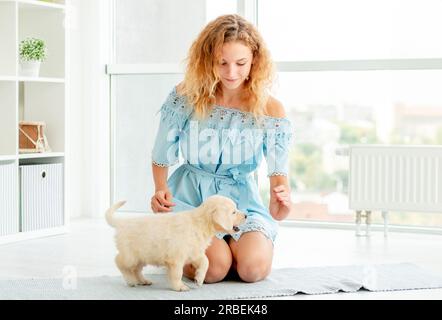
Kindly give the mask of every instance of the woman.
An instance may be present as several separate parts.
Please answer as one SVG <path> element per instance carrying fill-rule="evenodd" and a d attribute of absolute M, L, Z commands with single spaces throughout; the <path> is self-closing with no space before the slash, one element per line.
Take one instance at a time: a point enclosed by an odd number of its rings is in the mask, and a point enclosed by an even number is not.
<path fill-rule="evenodd" d="M 253 25 L 238 15 L 223 15 L 209 23 L 201 32 L 190 48 L 184 81 L 172 90 L 161 108 L 161 121 L 152 153 L 152 168 L 155 185 L 155 193 L 151 200 L 151 207 L 154 212 L 175 212 L 198 207 L 204 199 L 213 194 L 226 195 L 236 202 L 239 209 L 247 214 L 247 219 L 238 232 L 231 236 L 220 233 L 213 240 L 206 252 L 209 262 L 209 267 L 205 280 L 206 284 L 223 280 L 230 270 L 235 270 L 243 281 L 254 282 L 264 279 L 271 271 L 273 247 L 278 227 L 277 221 L 286 218 L 292 208 L 288 178 L 288 150 L 292 135 L 292 127 L 280 102 L 268 94 L 274 73 L 273 64 L 261 36 Z M 260 198 L 257 185 L 251 174 L 260 164 L 263 156 L 266 156 L 270 183 L 270 204 L 267 210 Z M 185 160 L 184 164 L 177 168 L 168 180 L 168 167 L 178 162 L 179 147 Z M 194 267 L 187 265 L 183 271 L 187 277 L 193 278 Z"/>

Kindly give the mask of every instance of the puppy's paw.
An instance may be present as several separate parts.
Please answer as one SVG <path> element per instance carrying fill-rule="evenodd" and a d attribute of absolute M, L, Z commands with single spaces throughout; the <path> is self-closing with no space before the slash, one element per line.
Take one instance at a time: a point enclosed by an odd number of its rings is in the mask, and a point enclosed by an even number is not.
<path fill-rule="evenodd" d="M 139 284 L 142 285 L 152 285 L 152 282 L 146 279 L 141 279 L 143 280 L 140 280 Z"/>
<path fill-rule="evenodd" d="M 173 287 L 172 289 L 179 292 L 188 291 L 189 289 L 190 288 L 183 283 L 182 283 L 180 284 L 179 284 Z"/>
<path fill-rule="evenodd" d="M 130 281 L 126 281 L 126 282 L 129 287 L 134 287 L 138 284 L 136 282 Z"/>
<path fill-rule="evenodd" d="M 203 285 L 205 277 L 203 276 L 198 276 L 200 277 L 195 277 L 195 279 L 194 280 L 197 285 L 201 287 Z"/>

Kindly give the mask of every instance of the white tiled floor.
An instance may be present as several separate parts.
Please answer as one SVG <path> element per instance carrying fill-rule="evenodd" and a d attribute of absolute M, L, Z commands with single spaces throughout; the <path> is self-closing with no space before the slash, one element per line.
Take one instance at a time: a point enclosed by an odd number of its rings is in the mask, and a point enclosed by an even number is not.
<path fill-rule="evenodd" d="M 275 247 L 274 268 L 379 263 L 411 262 L 442 276 L 442 236 L 400 233 L 390 232 L 389 239 L 384 239 L 383 233 L 374 232 L 370 238 L 355 237 L 353 231 L 345 230 L 281 227 Z M 115 248 L 113 242 L 113 230 L 102 220 L 79 219 L 71 222 L 70 233 L 63 235 L 8 244 L 0 246 L 0 279 L 54 277 L 63 277 L 63 270 L 75 270 L 79 277 L 106 275 L 120 275 L 114 264 Z M 297 295 L 283 299 L 442 299 L 442 289 L 431 290 L 412 290 L 389 292 L 372 292 L 362 291 L 355 293 L 345 293 L 322 295 Z M 151 267 L 144 272 L 164 272 L 161 268 Z"/>

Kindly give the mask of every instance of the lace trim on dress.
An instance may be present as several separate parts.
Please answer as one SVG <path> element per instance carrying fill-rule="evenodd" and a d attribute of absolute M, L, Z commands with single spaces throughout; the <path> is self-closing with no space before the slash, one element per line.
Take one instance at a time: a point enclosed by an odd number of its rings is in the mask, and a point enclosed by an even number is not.
<path fill-rule="evenodd" d="M 287 174 L 283 172 L 274 172 L 270 174 L 269 173 L 268 177 L 275 176 L 287 176 Z"/>
<path fill-rule="evenodd" d="M 233 117 L 239 117 L 241 123 L 248 124 L 254 126 L 256 122 L 256 120 L 251 112 L 243 111 L 237 109 L 221 106 L 216 104 L 212 109 L 212 111 L 209 117 L 214 120 L 222 122 Z M 279 118 L 263 115 L 261 119 L 263 121 L 264 127 L 268 129 L 270 128 L 281 129 L 284 131 L 287 131 L 283 129 L 290 129 L 290 120 L 287 118 Z"/>
<path fill-rule="evenodd" d="M 177 163 L 179 162 L 177 160 L 175 163 L 171 164 L 167 164 L 159 163 L 153 160 L 152 159 L 152 163 L 157 166 L 160 167 L 167 167 L 175 165 Z"/>

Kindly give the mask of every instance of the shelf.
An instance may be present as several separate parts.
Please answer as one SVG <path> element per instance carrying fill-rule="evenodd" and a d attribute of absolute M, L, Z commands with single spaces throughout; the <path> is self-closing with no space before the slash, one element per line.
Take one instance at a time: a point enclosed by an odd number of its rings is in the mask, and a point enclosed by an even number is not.
<path fill-rule="evenodd" d="M 42 82 L 19 82 L 19 121 L 42 121 L 46 123 L 45 133 L 50 147 L 52 151 L 65 152 L 65 103 L 65 84 Z M 10 155 L 11 151 L 2 153 L 9 153 Z"/>
<path fill-rule="evenodd" d="M 16 1 L 19 5 L 20 8 L 27 9 L 65 9 L 65 5 L 63 4 L 46 2 L 42 1 L 28 0 L 16 0 Z"/>
<path fill-rule="evenodd" d="M 18 8 L 18 15 L 17 20 L 18 24 L 18 43 L 27 38 L 35 38 L 43 40 L 47 48 L 47 57 L 41 64 L 39 76 L 37 81 L 46 81 L 54 82 L 64 81 L 65 73 L 65 58 L 66 50 L 65 45 L 66 29 L 64 25 L 65 19 L 65 10 L 48 10 L 44 7 L 46 10 L 35 9 L 37 1 L 28 1 L 26 7 L 22 1 Z M 28 79 L 28 77 L 24 76 L 20 73 L 20 68 L 18 65 L 18 77 Z M 49 6 L 46 3 L 42 2 L 43 6 Z M 53 6 L 55 4 L 48 4 Z M 46 80 L 47 78 L 51 80 Z"/>
<path fill-rule="evenodd" d="M 14 2 L 18 3 L 20 8 L 27 9 L 65 9 L 65 5 L 63 4 L 46 2 L 42 1 L 30 0 L 0 0 L 0 2 Z"/>
<path fill-rule="evenodd" d="M 16 79 L 21 82 L 39 82 L 58 83 L 65 83 L 65 79 L 63 78 L 58 78 L 40 77 L 23 77 L 21 76 Z"/>
<path fill-rule="evenodd" d="M 14 76 L 0 76 L 0 81 L 15 81 L 18 79 Z"/>
<path fill-rule="evenodd" d="M 0 80 L 4 78 L 7 80 L 16 75 L 16 55 L 17 47 L 16 40 L 17 26 L 15 18 L 16 12 L 16 7 L 14 2 L 8 2 L 0 1 L 0 37 L 2 42 L 1 46 L 0 55 Z"/>
<path fill-rule="evenodd" d="M 19 154 L 19 159 L 30 159 L 47 158 L 60 157 L 64 157 L 64 153 L 62 152 L 50 152 L 48 153 L 37 153 L 23 154 Z"/>
<path fill-rule="evenodd" d="M 16 154 L 16 148 L 17 132 L 18 130 L 16 122 L 17 120 L 17 112 L 16 108 L 17 102 L 17 83 L 12 81 L 2 81 L 0 84 L 0 126 L 1 130 L 0 147 L 0 155 L 9 155 Z"/>
<path fill-rule="evenodd" d="M 69 227 L 65 222 L 65 225 L 52 228 L 48 229 L 35 230 L 35 231 L 20 232 L 0 237 L 0 245 L 14 242 L 27 240 L 44 237 L 59 235 L 69 232 Z"/>
<path fill-rule="evenodd" d="M 65 83 L 65 79 L 63 78 L 40 77 L 28 77 L 18 76 L 20 77 L 12 76 L 0 76 L 0 81 L 10 81 L 29 82 L 37 82 L 56 83 Z"/>
<path fill-rule="evenodd" d="M 0 0 L 0 37 L 2 41 L 0 53 L 0 124 L 2 135 L 0 142 L 0 199 L 0 244 L 66 233 L 69 218 L 67 213 L 69 206 L 66 202 L 66 181 L 59 179 L 56 183 L 64 190 L 57 194 L 57 198 L 63 192 L 63 207 L 49 203 L 51 210 L 45 210 L 45 215 L 23 216 L 27 211 L 20 206 L 20 200 L 28 197 L 38 199 L 40 193 L 31 188 L 25 189 L 19 182 L 24 168 L 29 169 L 33 166 L 56 164 L 65 166 L 66 160 L 66 140 L 67 88 L 68 80 L 67 67 L 67 43 L 69 29 L 65 25 L 69 11 L 66 0 L 55 0 L 48 2 L 37 0 Z M 41 65 L 39 77 L 26 76 L 22 73 L 17 50 L 22 40 L 27 38 L 38 38 L 45 42 L 48 52 L 46 59 Z M 53 152 L 37 153 L 19 153 L 19 125 L 20 121 L 42 121 L 46 123 L 44 133 Z M 35 220 L 40 221 L 52 216 L 63 217 L 62 225 L 45 229 L 31 228 L 39 230 L 24 232 L 23 223 Z M 16 225 L 20 221 L 22 226 Z"/>
<path fill-rule="evenodd" d="M 15 160 L 16 158 L 16 156 L 14 155 L 0 155 L 0 161 L 8 161 Z"/>

